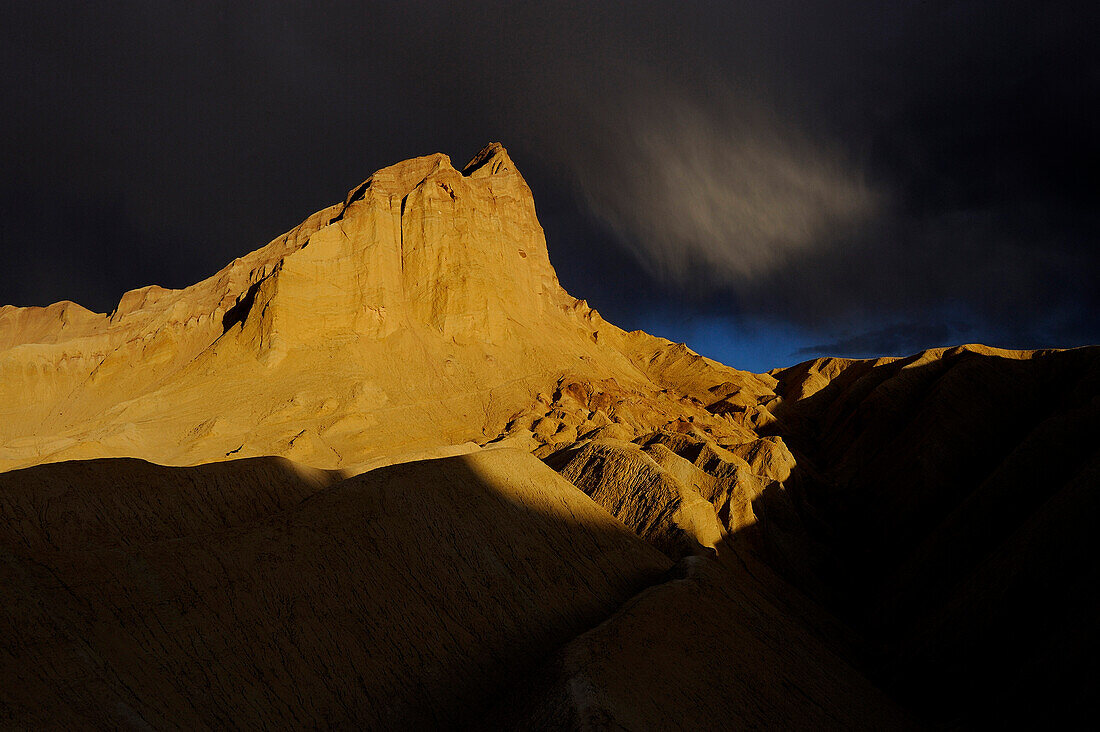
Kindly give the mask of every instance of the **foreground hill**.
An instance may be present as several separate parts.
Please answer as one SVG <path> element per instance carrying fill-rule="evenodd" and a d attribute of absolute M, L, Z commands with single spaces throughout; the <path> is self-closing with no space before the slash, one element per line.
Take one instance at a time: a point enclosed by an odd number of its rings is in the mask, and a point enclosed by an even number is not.
<path fill-rule="evenodd" d="M 0 614 L 1 702 L 5 725 L 27 726 L 444 727 L 473 723 L 556 649 L 615 613 L 631 596 L 656 583 L 691 617 L 722 617 L 721 643 L 687 631 L 677 649 L 692 655 L 679 692 L 693 698 L 692 677 L 707 672 L 716 652 L 769 683 L 742 690 L 807 722 L 857 724 L 873 719 L 897 719 L 897 713 L 858 673 L 804 633 L 784 634 L 790 623 L 751 586 L 699 594 L 667 572 L 672 563 L 535 457 L 511 449 L 491 449 L 471 455 L 387 466 L 343 481 L 275 459 L 236 461 L 198 468 L 162 468 L 138 462 L 106 460 L 48 465 L 0 475 L 2 576 L 7 598 Z M 723 708 L 732 721 L 761 719 L 734 697 Z M 785 699 L 784 686 L 798 686 L 828 705 Z M 605 661 L 633 674 L 642 671 L 630 657 Z M 648 683 L 658 689 L 668 682 L 658 673 Z M 644 632 L 628 644 L 646 646 Z M 759 604 L 744 606 L 746 593 Z"/>
<path fill-rule="evenodd" d="M 654 729 L 751 726 L 870 728 L 1068 721 L 1100 687 L 1092 659 L 1100 649 L 1095 524 L 1100 517 L 1100 348 L 1026 352 L 968 346 L 875 360 L 820 359 L 761 375 L 739 371 L 642 332 L 624 333 L 558 286 L 529 189 L 505 150 L 493 143 L 459 172 L 443 154 L 417 158 L 378 171 L 336 204 L 192 288 L 133 290 L 109 316 L 66 303 L 0 312 L 0 576 L 7 590 L 0 612 L 0 719 L 5 726 L 406 727 L 478 726 Z"/>
<path fill-rule="evenodd" d="M 4 706 L 17 726 L 135 724 L 163 726 L 447 725 L 470 718 L 497 690 L 538 657 L 602 619 L 639 589 L 657 580 L 671 564 L 534 457 L 506 449 L 482 454 L 387 467 L 325 487 L 316 475 L 284 462 L 227 462 L 214 468 L 168 469 L 133 463 L 60 464 L 2 476 L 5 514 L 23 514 L 38 497 L 23 487 L 31 481 L 73 485 L 50 506 L 63 521 L 0 535 L 6 556 L 4 583 L 10 598 L 4 608 Z M 279 478 L 283 493 L 309 497 L 283 508 L 276 502 L 239 509 L 256 492 L 250 483 L 257 470 Z M 64 519 L 90 510 L 109 531 Z M 188 504 L 174 496 L 204 491 L 209 499 Z"/>
<path fill-rule="evenodd" d="M 1075 715 L 1099 687 L 1093 659 L 1100 650 L 1100 541 L 1092 527 L 1100 518 L 1100 348 L 1026 352 L 968 346 L 928 351 L 908 358 L 873 361 L 822 359 L 775 372 L 784 401 L 774 409 L 780 420 L 763 431 L 782 436 L 798 462 L 786 484 L 815 540 L 813 556 L 783 547 L 771 557 L 808 591 L 821 598 L 881 648 L 882 677 L 899 696 L 946 719 L 975 714 L 1009 723 L 1026 718 L 1037 724 Z M 1019 698 L 1035 699 L 1037 704 L 1020 707 Z"/>

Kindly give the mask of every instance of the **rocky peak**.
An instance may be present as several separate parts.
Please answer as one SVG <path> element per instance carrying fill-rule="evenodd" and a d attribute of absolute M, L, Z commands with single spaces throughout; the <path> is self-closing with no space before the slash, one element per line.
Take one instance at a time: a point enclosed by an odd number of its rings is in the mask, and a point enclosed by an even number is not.
<path fill-rule="evenodd" d="M 512 323 L 534 323 L 568 298 L 559 286 L 547 252 L 543 231 L 537 220 L 531 191 L 499 142 L 480 151 L 461 174 L 442 153 L 416 158 L 381 169 L 350 192 L 327 219 L 292 251 L 280 253 L 278 264 L 261 268 L 262 276 L 251 284 L 249 312 L 241 314 L 242 337 L 276 358 L 287 350 L 329 336 L 383 338 L 399 329 L 425 329 L 451 339 L 489 342 L 505 338 Z"/>
<path fill-rule="evenodd" d="M 212 277 L 180 291 L 148 286 L 125 294 L 110 317 L 58 306 L 38 312 L 0 311 L 0 324 L 12 323 L 17 331 L 0 354 L 0 465 L 98 455 L 136 455 L 174 463 L 259 454 L 282 454 L 319 466 L 349 465 L 395 450 L 507 439 L 529 449 L 605 427 L 621 435 L 664 426 L 690 408 L 692 424 L 740 434 L 744 426 L 707 412 L 711 371 L 721 382 L 742 380 L 740 375 L 645 334 L 626 335 L 559 287 L 529 187 L 502 145 L 493 142 L 459 172 L 443 153 L 416 158 L 380 169 L 340 199 L 265 246 L 235 260 Z M 538 393 L 565 378 L 581 384 L 617 384 L 611 413 L 591 405 L 542 403 Z M 677 394 L 665 383 L 665 371 L 677 373 Z M 756 391 L 742 390 L 755 409 Z"/>
<path fill-rule="evenodd" d="M 465 176 L 482 177 L 507 173 L 518 173 L 507 151 L 500 142 L 491 142 L 476 155 L 475 155 L 462 171 Z"/>

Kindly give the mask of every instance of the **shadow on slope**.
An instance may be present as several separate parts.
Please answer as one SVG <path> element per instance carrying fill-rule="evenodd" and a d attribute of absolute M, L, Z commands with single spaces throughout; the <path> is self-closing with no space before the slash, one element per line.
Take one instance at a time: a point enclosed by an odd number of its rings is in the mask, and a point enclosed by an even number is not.
<path fill-rule="evenodd" d="M 345 477 L 338 471 L 316 470 L 277 456 L 236 460 L 190 467 L 167 467 L 132 458 L 108 458 L 47 464 L 0 474 L 0 545 L 7 544 L 12 550 L 34 554 L 52 551 L 72 551 L 149 543 L 226 529 L 293 507 L 305 498 Z"/>
<path fill-rule="evenodd" d="M 779 443 L 734 445 L 729 451 L 697 434 L 660 431 L 641 436 L 635 443 L 606 438 L 585 441 L 546 457 L 545 461 L 656 548 L 681 561 L 672 580 L 648 589 L 599 627 L 567 644 L 545 667 L 503 699 L 486 725 L 525 728 L 706 728 L 711 726 L 805 728 L 898 728 L 909 723 L 850 663 L 862 657 L 857 639 L 835 619 L 758 560 L 768 542 L 802 541 L 799 519 L 779 481 L 756 473 L 742 455 L 750 457 L 757 469 L 779 478 L 786 475 Z"/>
<path fill-rule="evenodd" d="M 779 421 L 762 431 L 781 436 L 795 454 L 798 463 L 786 485 L 802 520 L 822 552 L 773 542 L 768 559 L 808 592 L 820 598 L 882 648 L 879 664 L 884 679 L 900 698 L 936 721 L 1070 717 L 1099 682 L 1092 663 L 1100 638 L 1100 575 L 1094 561 L 1100 546 L 1094 527 L 1100 516 L 1097 466 L 1100 454 L 1100 349 L 1090 348 L 1009 358 L 977 348 L 964 347 L 887 362 L 806 363 L 778 373 L 780 393 L 796 396 L 818 364 L 838 370 L 821 389 L 803 398 L 789 398 L 773 409 Z"/>
<path fill-rule="evenodd" d="M 6 521 L 0 525 L 0 576 L 6 598 L 0 610 L 0 718 L 5 726 L 284 726 L 441 727 L 473 721 L 499 690 L 561 644 L 607 617 L 624 601 L 659 578 L 672 564 L 565 481 L 528 454 L 498 449 L 478 454 L 390 466 L 323 487 L 326 476 L 271 458 L 174 470 L 123 459 L 46 466 L 4 474 Z"/>
<path fill-rule="evenodd" d="M 605 622 L 570 642 L 530 677 L 503 696 L 486 720 L 485 728 L 522 729 L 909 729 L 912 722 L 848 663 L 825 646 L 792 614 L 776 605 L 760 583 L 746 571 L 700 556 L 689 556 L 678 563 L 670 580 L 643 591 Z"/>

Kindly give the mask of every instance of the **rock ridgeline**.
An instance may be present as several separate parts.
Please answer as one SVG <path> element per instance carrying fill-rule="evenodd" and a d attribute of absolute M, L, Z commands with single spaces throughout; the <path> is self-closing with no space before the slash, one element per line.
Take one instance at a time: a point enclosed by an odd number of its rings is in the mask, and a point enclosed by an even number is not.
<path fill-rule="evenodd" d="M 441 153 L 386 167 L 296 228 L 185 290 L 148 287 L 126 293 L 110 315 L 64 301 L 45 308 L 0 307 L 0 580 L 13 598 L 0 608 L 0 724 L 17 728 L 42 726 L 644 728 L 752 726 L 903 729 L 916 720 L 950 725 L 1069 719 L 1095 686 L 1097 490 L 1100 473 L 1100 349 L 1009 351 L 978 346 L 933 349 L 908 358 L 818 359 L 761 375 L 736 370 L 644 332 L 625 333 L 560 288 L 529 188 L 504 148 L 494 142 L 460 171 Z M 1014 701 L 1032 694 L 1051 702 L 1022 711 Z"/>
<path fill-rule="evenodd" d="M 282 455 L 319 468 L 353 469 L 393 454 L 486 443 L 509 433 L 522 445 L 564 442 L 580 433 L 618 423 L 630 435 L 691 417 L 739 432 L 733 422 L 710 414 L 691 389 L 719 372 L 725 381 L 744 382 L 744 409 L 754 410 L 774 380 L 733 370 L 643 333 L 625 334 L 559 287 L 529 187 L 502 145 L 490 144 L 459 172 L 443 154 L 413 159 L 379 170 L 345 197 L 262 248 L 236 260 L 212 277 L 180 291 L 150 286 L 124 294 L 113 314 L 94 314 L 66 301 L 46 308 L 2 308 L 0 324 L 0 466 L 10 468 L 60 460 L 99 457 L 136 457 L 179 466 L 228 457 Z M 563 378 L 586 385 L 614 380 L 617 403 L 562 419 L 536 413 L 541 424 L 521 435 L 514 420 L 548 402 Z M 669 387 L 671 380 L 693 386 L 683 393 Z"/>

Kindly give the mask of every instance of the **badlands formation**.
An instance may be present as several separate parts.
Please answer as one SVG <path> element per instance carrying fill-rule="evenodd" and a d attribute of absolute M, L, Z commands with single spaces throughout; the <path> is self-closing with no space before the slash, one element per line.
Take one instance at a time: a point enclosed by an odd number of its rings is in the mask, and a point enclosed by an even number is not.
<path fill-rule="evenodd" d="M 621 331 L 558 285 L 528 186 L 503 147 L 492 143 L 460 171 L 441 153 L 385 168 L 291 231 L 186 290 L 147 287 L 124 294 L 112 314 L 96 314 L 68 301 L 41 308 L 0 307 L 0 724 L 5 727 L 732 728 L 745 727 L 908 728 L 1070 720 L 1100 689 L 1094 661 L 1100 640 L 1098 581 L 1100 349 L 1022 352 L 967 346 L 875 360 L 820 359 L 761 375 L 738 371 L 647 333 Z"/>

